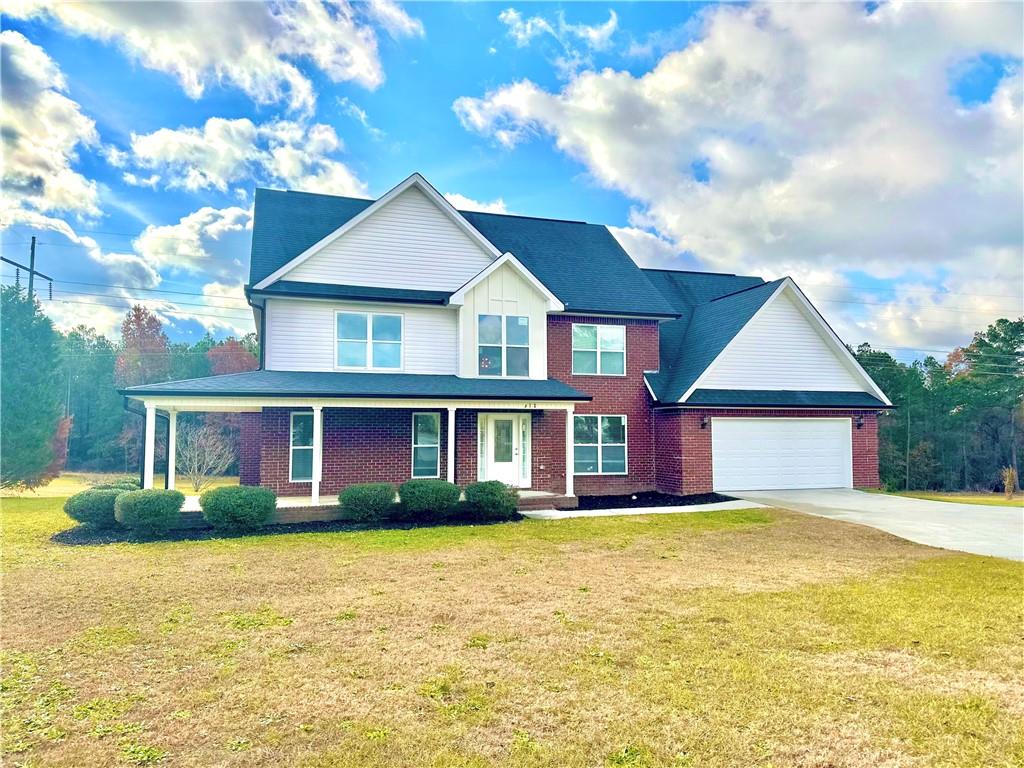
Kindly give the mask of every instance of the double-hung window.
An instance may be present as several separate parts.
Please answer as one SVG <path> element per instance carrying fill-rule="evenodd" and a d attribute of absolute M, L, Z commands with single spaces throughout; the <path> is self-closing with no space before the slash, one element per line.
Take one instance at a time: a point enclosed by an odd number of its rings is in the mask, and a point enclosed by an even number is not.
<path fill-rule="evenodd" d="M 627 474 L 626 426 L 626 416 L 617 416 L 575 415 L 574 420 L 574 474 Z"/>
<path fill-rule="evenodd" d="M 625 375 L 625 326 L 617 325 L 574 324 L 572 330 L 572 373 L 578 375 Z"/>
<path fill-rule="evenodd" d="M 498 376 L 525 377 L 529 375 L 529 317 L 524 316 L 480 314 L 478 318 L 478 372 L 480 376 Z"/>
<path fill-rule="evenodd" d="M 434 478 L 439 477 L 439 457 L 440 417 L 438 413 L 414 413 L 412 424 L 412 477 Z"/>
<path fill-rule="evenodd" d="M 350 369 L 385 370 L 400 370 L 402 366 L 403 315 L 377 313 L 341 311 L 336 313 L 336 367 Z"/>
<path fill-rule="evenodd" d="M 291 482 L 311 482 L 313 475 L 313 414 L 309 412 L 293 412 L 291 416 L 290 433 L 290 467 L 289 478 Z"/>

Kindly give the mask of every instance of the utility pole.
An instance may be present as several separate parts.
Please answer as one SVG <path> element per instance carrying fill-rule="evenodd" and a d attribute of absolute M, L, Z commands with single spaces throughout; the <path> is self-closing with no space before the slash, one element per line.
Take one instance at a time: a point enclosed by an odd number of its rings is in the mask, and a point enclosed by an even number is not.
<path fill-rule="evenodd" d="M 36 236 L 31 236 L 29 268 L 28 287 L 28 295 L 30 299 L 34 299 L 34 292 L 35 261 L 36 243 Z"/>

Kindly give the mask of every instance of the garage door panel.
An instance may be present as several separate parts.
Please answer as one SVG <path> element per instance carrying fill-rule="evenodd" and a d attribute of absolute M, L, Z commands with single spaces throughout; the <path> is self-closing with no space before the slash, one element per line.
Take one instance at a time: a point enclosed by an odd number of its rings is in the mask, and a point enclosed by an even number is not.
<path fill-rule="evenodd" d="M 846 487 L 852 486 L 851 423 L 849 419 L 752 419 L 719 417 L 712 419 L 713 487 L 718 491 L 738 490 Z"/>

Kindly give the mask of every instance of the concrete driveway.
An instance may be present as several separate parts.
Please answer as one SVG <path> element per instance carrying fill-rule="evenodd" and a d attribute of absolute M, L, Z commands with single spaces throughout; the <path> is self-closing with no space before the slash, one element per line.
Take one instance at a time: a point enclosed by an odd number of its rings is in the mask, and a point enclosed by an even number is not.
<path fill-rule="evenodd" d="M 850 489 L 822 489 L 818 490 L 784 490 L 729 492 L 732 496 L 786 509 L 870 526 L 921 544 L 982 555 L 995 556 L 1024 561 L 1024 507 L 974 505 L 940 501 L 932 501 L 858 491 Z"/>

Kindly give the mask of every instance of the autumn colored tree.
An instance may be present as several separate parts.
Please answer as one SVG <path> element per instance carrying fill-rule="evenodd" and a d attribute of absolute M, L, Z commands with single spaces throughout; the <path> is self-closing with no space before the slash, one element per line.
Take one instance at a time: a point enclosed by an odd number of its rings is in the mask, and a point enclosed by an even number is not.
<path fill-rule="evenodd" d="M 134 305 L 129 309 L 121 326 L 122 342 L 115 369 L 116 380 L 120 387 L 127 387 L 167 380 L 170 367 L 169 345 L 167 336 L 163 330 L 159 317 L 141 305 Z"/>
<path fill-rule="evenodd" d="M 222 343 L 210 349 L 206 355 L 210 365 L 211 375 L 219 375 L 251 371 L 258 369 L 258 361 L 254 354 L 243 346 L 239 341 L 233 338 L 229 338 Z"/>

